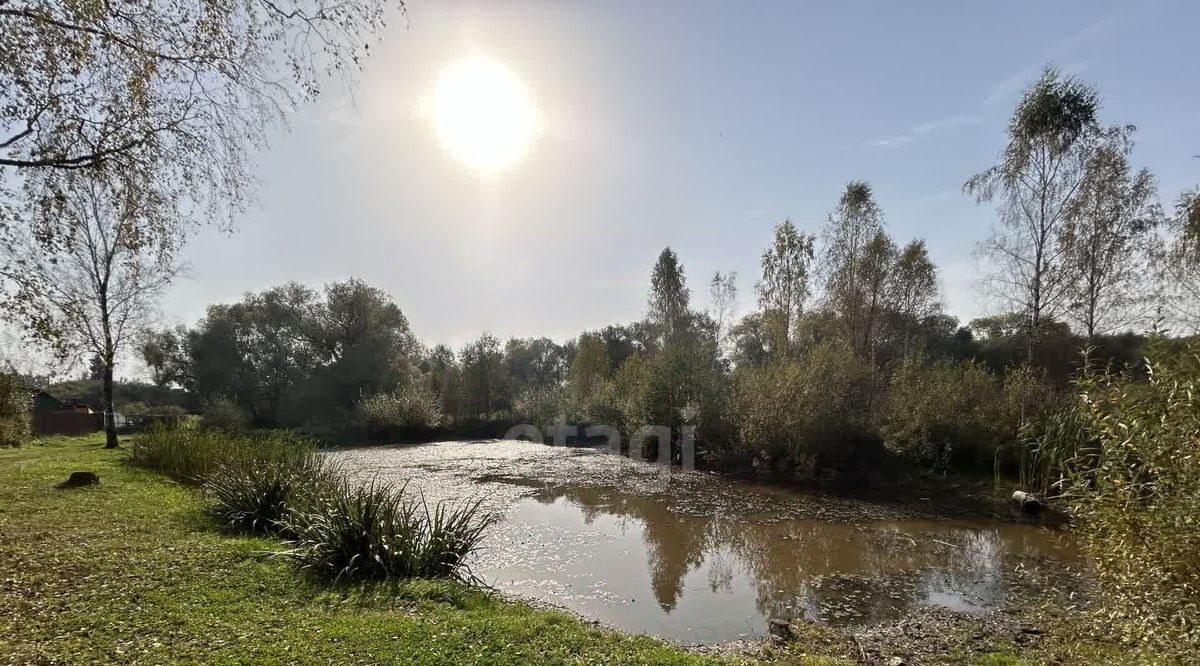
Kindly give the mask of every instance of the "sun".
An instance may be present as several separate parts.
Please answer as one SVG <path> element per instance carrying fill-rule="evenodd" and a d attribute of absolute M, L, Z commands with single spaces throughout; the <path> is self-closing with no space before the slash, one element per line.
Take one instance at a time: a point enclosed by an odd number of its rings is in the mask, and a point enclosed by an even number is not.
<path fill-rule="evenodd" d="M 536 129 L 537 115 L 525 86 L 507 67 L 485 57 L 471 57 L 453 63 L 442 72 L 435 85 L 432 97 L 432 120 L 441 142 L 453 157 L 468 166 L 483 171 L 498 171 L 513 165 L 528 152 Z"/>

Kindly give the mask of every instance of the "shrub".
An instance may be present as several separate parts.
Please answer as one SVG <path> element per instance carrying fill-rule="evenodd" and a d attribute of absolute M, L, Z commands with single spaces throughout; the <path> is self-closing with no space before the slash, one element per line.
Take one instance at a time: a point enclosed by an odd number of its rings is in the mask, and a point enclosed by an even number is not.
<path fill-rule="evenodd" d="M 316 449 L 312 440 L 285 432 L 238 434 L 222 431 L 197 428 L 155 426 L 132 438 L 126 454 L 128 462 L 137 466 L 159 471 L 185 483 L 202 483 L 220 464 L 237 469 L 279 461 L 292 460 L 308 456 Z"/>
<path fill-rule="evenodd" d="M 1003 376 L 992 373 L 981 363 L 943 360 L 927 363 L 917 355 L 904 358 L 893 374 L 883 406 L 880 433 L 887 447 L 913 461 L 936 471 L 961 470 L 989 470 L 998 465 L 1005 471 L 1016 471 L 1019 460 L 1025 455 L 1028 433 L 1039 429 L 1045 412 L 1055 399 L 1053 390 L 1038 372 L 1023 368 L 1013 369 Z"/>
<path fill-rule="evenodd" d="M 217 430 L 232 431 L 236 432 L 244 428 L 249 421 L 247 414 L 235 401 L 225 396 L 218 395 L 211 398 L 205 403 L 201 413 L 202 421 L 205 427 Z"/>
<path fill-rule="evenodd" d="M 320 498 L 311 510 L 288 510 L 285 522 L 288 531 L 294 535 L 293 547 L 283 553 L 294 559 L 301 567 L 318 575 L 336 580 L 442 577 L 470 580 L 466 559 L 478 546 L 491 519 L 480 515 L 479 502 L 452 507 L 440 503 L 431 514 L 424 502 L 413 501 L 400 489 L 374 483 L 362 485 L 342 478 L 329 493 Z"/>
<path fill-rule="evenodd" d="M 873 438 L 872 402 L 876 391 L 872 367 L 844 343 L 833 341 L 816 345 L 800 360 L 782 359 L 758 368 L 746 368 L 737 374 L 730 408 L 738 434 L 738 452 L 742 458 L 761 460 L 781 471 L 812 469 L 831 461 L 846 461 L 853 455 L 858 445 Z"/>
<path fill-rule="evenodd" d="M 359 404 L 359 411 L 373 429 L 415 428 L 433 428 L 442 422 L 442 414 L 437 397 L 422 383 L 417 382 L 391 393 L 377 394 L 363 399 Z"/>
<path fill-rule="evenodd" d="M 18 375 L 8 372 L 0 371 L 0 446 L 17 446 L 24 442 L 30 435 L 31 392 Z"/>
<path fill-rule="evenodd" d="M 130 463 L 164 472 L 185 482 L 202 482 L 213 512 L 227 527 L 246 532 L 280 535 L 291 539 L 293 548 L 283 553 L 317 574 L 335 579 L 445 577 L 471 581 L 465 558 L 476 549 L 493 518 L 481 515 L 479 502 L 456 506 L 438 504 L 431 513 L 423 501 L 413 501 L 400 490 L 373 483 L 365 486 L 349 479 L 317 452 L 311 440 L 280 432 L 239 435 L 221 431 L 158 427 L 133 438 L 127 453 Z"/>
<path fill-rule="evenodd" d="M 324 456 L 312 451 L 306 451 L 296 455 L 255 464 L 231 464 L 219 462 L 204 481 L 204 491 L 211 504 L 211 511 L 224 525 L 235 530 L 265 534 L 287 533 L 284 517 L 289 509 L 305 510 L 315 506 L 319 498 L 329 492 L 335 485 L 337 470 Z"/>
<path fill-rule="evenodd" d="M 991 466 L 995 452 L 1006 436 L 1016 438 L 1019 421 L 1008 428 L 1001 418 L 999 406 L 1003 392 L 1003 381 L 978 363 L 939 361 L 926 365 L 919 357 L 909 357 L 904 360 L 892 377 L 884 404 L 880 434 L 889 448 L 921 465 L 940 471 L 956 468 Z"/>
<path fill-rule="evenodd" d="M 1148 652 L 1188 661 L 1200 652 L 1200 514 L 1200 359 L 1195 348 L 1181 354 L 1167 354 L 1152 340 L 1145 382 L 1125 376 L 1084 373 L 1076 383 L 1081 398 L 1071 406 L 1088 442 L 1067 466 L 1066 490 L 1086 546 L 1095 559 L 1103 600 L 1102 623 Z M 1058 446 L 1048 435 L 1042 441 L 1045 446 Z M 1080 441 L 1073 433 L 1065 446 Z"/>

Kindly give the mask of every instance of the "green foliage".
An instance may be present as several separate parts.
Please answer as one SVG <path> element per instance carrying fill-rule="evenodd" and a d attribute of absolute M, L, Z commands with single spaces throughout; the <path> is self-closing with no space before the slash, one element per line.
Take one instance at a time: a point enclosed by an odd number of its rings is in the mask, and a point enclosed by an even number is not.
<path fill-rule="evenodd" d="M 173 333 L 179 344 L 160 348 L 183 357 L 162 361 L 181 375 L 172 378 L 209 402 L 222 395 L 235 403 L 255 427 L 308 427 L 319 430 L 343 429 L 358 424 L 358 404 L 364 395 L 391 393 L 413 378 L 418 345 L 401 310 L 386 293 L 355 278 L 326 285 L 322 293 L 294 283 L 247 295 L 240 303 L 213 305 L 193 330 Z"/>
<path fill-rule="evenodd" d="M 461 388 L 465 412 L 473 416 L 490 415 L 502 400 L 505 382 L 503 357 L 498 339 L 486 331 L 480 338 L 464 347 L 460 354 L 462 383 Z"/>
<path fill-rule="evenodd" d="M 814 254 L 814 239 L 812 235 L 798 232 L 790 220 L 786 220 L 775 227 L 772 244 L 763 251 L 761 258 L 762 277 L 756 286 L 759 302 L 764 312 L 769 313 L 766 319 L 776 325 L 768 327 L 773 348 L 785 352 L 790 345 L 792 329 L 797 318 L 801 315 L 810 292 L 809 275 Z"/>
<path fill-rule="evenodd" d="M 599 334 L 593 333 L 586 333 L 579 336 L 576 345 L 576 350 L 570 366 L 568 382 L 572 398 L 578 404 L 585 405 L 596 391 L 600 389 L 609 376 L 610 369 L 606 346 Z"/>
<path fill-rule="evenodd" d="M 759 460 L 775 469 L 813 472 L 830 461 L 846 460 L 854 455 L 856 446 L 874 437 L 872 403 L 877 391 L 874 369 L 844 342 L 834 340 L 815 345 L 802 359 L 776 361 L 759 368 L 749 368 L 738 372 L 735 379 L 731 410 L 738 430 L 736 457 L 743 460 Z"/>
<path fill-rule="evenodd" d="M 1063 491 L 1064 473 L 1068 465 L 1088 447 L 1090 436 L 1079 410 L 1070 408 L 1066 403 L 1047 412 L 1040 421 L 1027 421 L 1023 423 L 1019 437 L 1022 453 L 1019 470 L 1020 486 L 1045 495 L 1056 495 Z M 1059 403 L 1066 402 L 1060 398 Z"/>
<path fill-rule="evenodd" d="M 989 452 L 999 446 L 1005 435 L 1005 424 L 998 421 L 998 405 L 1001 394 L 1001 381 L 976 362 L 958 363 L 942 360 L 927 365 L 920 356 L 908 356 L 900 365 L 891 380 L 885 400 L 880 431 L 886 446 L 920 464 L 936 470 L 944 470 L 954 467 L 964 456 L 959 447 L 971 447 L 976 451 L 985 450 Z M 1009 435 L 1015 437 L 1018 424 L 1010 424 Z"/>
<path fill-rule="evenodd" d="M 1103 595 L 1102 623 L 1150 654 L 1175 655 L 1184 660 L 1200 652 L 1200 508 L 1200 350 L 1193 348 L 1184 353 L 1164 353 L 1164 346 L 1152 344 L 1147 365 L 1148 379 L 1142 382 L 1122 375 L 1086 373 L 1077 381 L 1081 398 L 1071 408 L 1082 424 L 1087 443 L 1069 463 L 1066 490 L 1079 524 L 1079 531 L 1094 559 Z"/>
<path fill-rule="evenodd" d="M 670 339 L 675 333 L 683 318 L 689 311 L 690 290 L 687 286 L 683 267 L 676 252 L 671 247 L 666 247 L 660 253 L 652 270 L 649 300 L 649 319 L 664 339 Z"/>
<path fill-rule="evenodd" d="M 1013 369 L 1002 375 L 991 372 L 980 363 L 942 360 L 926 363 L 920 356 L 910 355 L 901 363 L 892 376 L 884 402 L 880 433 L 887 447 L 934 471 L 981 470 L 997 464 L 1004 471 L 1014 471 L 1025 452 L 1026 428 L 1038 426 L 1048 405 L 1053 404 L 1053 392 L 1040 373 L 1024 368 Z"/>
<path fill-rule="evenodd" d="M 183 413 L 190 404 L 190 396 L 186 391 L 137 381 L 127 381 L 115 380 L 114 385 L 114 401 L 118 412 L 129 414 L 135 412 L 153 414 Z M 47 392 L 60 399 L 99 405 L 103 395 L 102 381 L 91 379 L 81 379 L 56 382 L 46 387 Z M 139 412 L 138 404 L 145 408 Z"/>
<path fill-rule="evenodd" d="M 378 394 L 365 398 L 359 403 L 359 411 L 373 429 L 416 428 L 430 428 L 438 426 L 442 420 L 442 414 L 438 399 L 425 383 L 410 383 L 390 393 Z"/>
<path fill-rule="evenodd" d="M 597 400 L 587 408 L 587 415 L 599 421 L 602 417 L 610 415 L 616 417 L 612 425 L 628 433 L 649 422 L 654 379 L 654 370 L 648 358 L 643 355 L 634 355 L 626 359 L 618 369 Z"/>
<path fill-rule="evenodd" d="M 312 441 L 303 437 L 280 431 L 240 434 L 210 429 L 156 426 L 132 438 L 128 446 L 127 461 L 136 466 L 158 471 L 182 482 L 195 484 L 202 483 L 221 465 L 238 469 L 280 462 L 290 463 L 311 456 L 316 447 Z"/>
<path fill-rule="evenodd" d="M 426 503 L 413 501 L 401 490 L 373 483 L 366 485 L 341 479 L 331 492 L 320 498 L 312 510 L 290 510 L 284 521 L 294 538 L 293 548 L 284 552 L 304 569 L 333 580 L 382 579 L 421 577 L 471 579 L 464 560 L 477 548 L 492 518 L 481 515 L 479 502 L 453 506 L 439 504 L 431 513 Z"/>
<path fill-rule="evenodd" d="M 318 498 L 334 490 L 338 471 L 325 457 L 313 451 L 302 451 L 295 455 L 248 464 L 242 461 L 234 463 L 220 462 L 206 475 L 203 487 L 212 512 L 222 524 L 236 531 L 265 534 L 289 534 L 289 529 L 284 519 L 289 509 L 302 510 L 310 509 L 317 504 Z"/>
<path fill-rule="evenodd" d="M 677 432 L 684 423 L 697 426 L 697 439 L 721 446 L 725 445 L 723 406 L 727 389 L 726 373 L 718 363 L 715 320 L 694 314 L 677 322 L 675 335 L 653 354 L 640 354 L 627 358 L 610 381 L 594 394 L 581 411 L 592 422 L 610 424 L 628 434 L 645 425 L 665 425 Z"/>
<path fill-rule="evenodd" d="M 241 430 L 248 424 L 248 417 L 242 408 L 233 400 L 223 395 L 216 395 L 209 399 L 203 407 L 201 416 L 205 427 L 213 429 L 234 432 Z"/>
<path fill-rule="evenodd" d="M 30 436 L 30 412 L 32 396 L 29 389 L 17 374 L 0 370 L 0 446 L 19 446 Z"/>
<path fill-rule="evenodd" d="M 553 386 L 530 386 L 522 391 L 514 401 L 514 418 L 525 423 L 540 425 L 551 423 L 561 414 L 565 412 L 565 397 L 562 390 Z"/>
<path fill-rule="evenodd" d="M 129 402 L 120 407 L 118 411 L 128 417 L 143 417 L 171 422 L 178 422 L 188 417 L 187 410 L 177 405 L 163 405 L 153 406 L 138 402 Z"/>

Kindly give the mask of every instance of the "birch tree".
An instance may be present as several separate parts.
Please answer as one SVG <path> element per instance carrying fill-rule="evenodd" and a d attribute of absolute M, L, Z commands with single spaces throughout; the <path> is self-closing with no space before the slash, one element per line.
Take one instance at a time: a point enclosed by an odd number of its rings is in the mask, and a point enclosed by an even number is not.
<path fill-rule="evenodd" d="M 824 246 L 822 272 L 825 277 L 825 298 L 827 307 L 841 320 L 847 339 L 856 351 L 865 354 L 877 312 L 878 297 L 883 283 L 881 274 L 886 263 L 881 255 L 889 241 L 883 233 L 882 211 L 875 201 L 870 187 L 866 182 L 852 181 L 847 186 L 823 233 Z"/>
<path fill-rule="evenodd" d="M 155 209 L 154 194 L 130 189 L 125 181 L 98 179 L 85 171 L 73 173 L 61 183 L 65 197 L 60 204 L 44 210 L 32 226 L 10 227 L 4 230 L 0 271 L 4 291 L 0 295 L 7 316 L 37 340 L 55 350 L 60 357 L 92 355 L 101 361 L 106 447 L 118 446 L 113 407 L 113 377 L 117 359 L 154 310 L 158 298 L 179 272 L 176 256 L 184 238 L 177 233 L 147 233 L 144 221 Z"/>
<path fill-rule="evenodd" d="M 687 286 L 683 268 L 674 250 L 667 246 L 659 255 L 652 271 L 649 301 L 650 318 L 659 328 L 663 336 L 664 345 L 670 341 L 681 326 L 689 308 L 690 292 Z"/>
<path fill-rule="evenodd" d="M 895 335 L 901 338 L 902 354 L 907 355 L 910 350 L 913 326 L 924 319 L 937 313 L 940 308 L 937 267 L 929 257 L 926 245 L 922 239 L 909 242 L 898 254 L 888 287 L 887 305 Z"/>
<path fill-rule="evenodd" d="M 1095 89 L 1048 66 L 1036 83 L 1026 90 L 1013 113 L 1007 131 L 1008 142 L 998 163 L 966 180 L 963 189 L 981 203 L 1000 198 L 999 219 L 990 238 L 981 244 L 980 253 L 991 261 L 991 272 L 985 283 L 993 295 L 1025 317 L 1030 360 L 1044 321 L 1063 315 L 1069 306 L 1074 277 L 1062 240 L 1065 225 L 1087 176 L 1087 169 L 1101 132 L 1097 114 L 1100 102 Z"/>
<path fill-rule="evenodd" d="M 1200 329 L 1200 187 L 1182 193 L 1176 203 L 1174 214 L 1169 219 L 1170 237 L 1164 252 L 1158 257 L 1165 284 L 1168 305 L 1177 320 L 1192 332 Z"/>
<path fill-rule="evenodd" d="M 1090 341 L 1097 335 L 1110 332 L 1146 316 L 1153 304 L 1149 265 L 1151 235 L 1157 223 L 1159 212 L 1155 200 L 1155 182 L 1148 170 L 1132 171 L 1129 161 L 1132 144 L 1125 132 L 1117 131 L 1092 153 L 1080 191 L 1068 213 L 1062 239 L 1067 269 L 1074 273 L 1074 284 L 1070 294 L 1068 313 Z"/>
<path fill-rule="evenodd" d="M 716 338 L 718 350 L 723 350 L 732 326 L 732 320 L 737 306 L 738 290 L 736 282 L 737 278 L 737 272 L 730 272 L 723 275 L 720 271 L 716 271 L 710 282 L 710 293 L 714 310 L 714 319 L 717 327 Z"/>
<path fill-rule="evenodd" d="M 771 348 L 786 354 L 793 333 L 801 316 L 810 293 L 809 281 L 811 265 L 814 254 L 814 239 L 811 235 L 799 232 L 789 220 L 785 220 L 775 227 L 773 241 L 763 253 L 761 259 L 762 276 L 756 288 Z"/>

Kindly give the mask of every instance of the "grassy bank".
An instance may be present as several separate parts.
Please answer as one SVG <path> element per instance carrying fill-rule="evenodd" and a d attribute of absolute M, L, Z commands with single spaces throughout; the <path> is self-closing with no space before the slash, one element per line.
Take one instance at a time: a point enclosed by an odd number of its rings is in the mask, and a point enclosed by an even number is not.
<path fill-rule="evenodd" d="M 279 542 L 223 535 L 205 513 L 199 493 L 155 474 L 123 465 L 120 451 L 105 451 L 100 440 L 82 439 L 0 451 L 0 619 L 0 661 L 11 663 L 377 663 L 448 664 L 597 663 L 720 663 L 651 639 L 600 630 L 568 615 L 500 600 L 457 584 L 426 581 L 332 587 L 308 580 L 286 562 L 261 555 Z M 99 487 L 58 491 L 54 485 L 79 468 L 97 471 L 103 481 Z"/>
<path fill-rule="evenodd" d="M 0 663 L 144 663 L 289 664 L 293 663 L 520 664 L 725 664 L 729 663 L 842 664 L 853 662 L 805 653 L 851 655 L 856 652 L 829 648 L 821 631 L 785 649 L 758 650 L 759 661 L 744 657 L 699 655 L 650 638 L 629 636 L 595 627 L 572 616 L 502 600 L 456 583 L 424 580 L 333 586 L 305 577 L 286 561 L 262 555 L 281 546 L 275 540 L 235 536 L 218 530 L 196 490 L 122 463 L 123 452 L 102 449 L 102 439 L 61 439 L 0 453 Z M 100 486 L 60 491 L 54 486 L 74 470 L 96 470 L 103 481 Z M 1008 656 L 948 654 L 945 662 L 1006 665 L 1032 663 Z"/>

